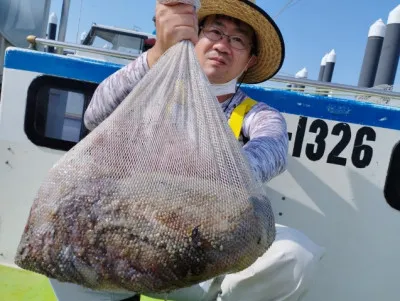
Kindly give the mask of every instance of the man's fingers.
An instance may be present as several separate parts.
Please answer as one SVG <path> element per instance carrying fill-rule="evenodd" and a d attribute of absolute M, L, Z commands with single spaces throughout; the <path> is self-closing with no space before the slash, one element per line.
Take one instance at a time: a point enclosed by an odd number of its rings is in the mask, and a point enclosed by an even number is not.
<path fill-rule="evenodd" d="M 199 39 L 198 38 L 197 33 L 194 37 L 193 35 L 191 39 L 190 39 L 193 44 L 196 45 Z"/>
<path fill-rule="evenodd" d="M 169 6 L 182 5 L 182 2 L 180 2 L 177 0 L 157 0 L 158 2 L 159 3 L 163 5 Z"/>
<path fill-rule="evenodd" d="M 193 5 L 183 4 L 176 1 L 163 1 L 157 2 L 156 9 L 156 20 L 157 38 L 156 43 L 153 48 L 157 49 L 150 52 L 150 60 L 156 61 L 159 56 L 175 44 L 183 40 L 189 40 L 196 44 L 198 39 L 198 25 L 196 9 Z"/>
<path fill-rule="evenodd" d="M 194 16 L 194 21 L 193 19 L 194 24 L 195 32 L 196 30 L 196 35 L 198 35 L 199 30 L 198 17 L 197 12 Z"/>
<path fill-rule="evenodd" d="M 196 12 L 196 10 L 194 6 L 185 4 L 178 3 L 178 4 L 171 5 L 167 5 L 170 12 L 176 14 L 195 14 Z"/>
<path fill-rule="evenodd" d="M 194 44 L 197 43 L 198 38 L 197 33 L 193 27 L 184 26 L 180 26 L 176 28 L 179 29 L 178 33 L 176 37 L 176 42 L 178 42 L 184 40 L 191 40 Z"/>

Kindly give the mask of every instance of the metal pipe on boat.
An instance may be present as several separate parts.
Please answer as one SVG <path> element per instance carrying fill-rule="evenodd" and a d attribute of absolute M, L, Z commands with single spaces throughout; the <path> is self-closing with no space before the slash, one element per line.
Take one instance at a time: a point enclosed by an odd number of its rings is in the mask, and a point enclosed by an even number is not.
<path fill-rule="evenodd" d="M 81 33 L 80 40 L 80 44 L 84 44 L 83 43 L 87 35 L 87 32 L 85 31 Z"/>
<path fill-rule="evenodd" d="M 51 40 L 55 40 L 56 38 L 57 28 L 58 20 L 57 16 L 54 12 L 50 15 L 49 19 L 48 28 L 48 36 L 47 38 Z M 54 53 L 54 47 L 52 46 L 48 46 L 47 48 L 47 52 L 52 53 Z"/>
<path fill-rule="evenodd" d="M 38 38 L 35 36 L 31 35 L 26 38 L 29 43 L 29 49 L 37 50 L 37 45 L 47 45 L 57 47 L 57 53 L 59 48 L 63 49 L 65 48 L 73 50 L 81 50 L 87 52 L 106 55 L 125 59 L 132 60 L 137 59 L 138 55 L 120 52 L 118 51 L 101 48 L 97 48 L 90 46 L 83 45 L 77 44 L 54 41 L 46 39 Z"/>
<path fill-rule="evenodd" d="M 305 68 L 303 68 L 295 74 L 295 78 L 302 79 L 307 79 L 308 75 L 308 70 Z M 295 84 L 293 86 L 295 91 L 300 92 L 304 92 L 305 88 L 305 85 L 301 85 Z"/>
<path fill-rule="evenodd" d="M 308 87 L 313 87 L 319 89 L 335 90 L 335 91 L 347 93 L 352 92 L 359 95 L 383 97 L 389 97 L 393 99 L 400 100 L 400 92 L 385 91 L 377 89 L 360 87 L 348 85 L 334 83 L 322 82 L 317 81 L 308 79 L 301 79 L 292 77 L 277 75 L 270 79 L 270 81 L 285 83 L 300 84 L 304 85 Z"/>
<path fill-rule="evenodd" d="M 70 5 L 70 0 L 63 0 L 61 15 L 60 22 L 58 37 L 58 41 L 63 42 L 65 42 L 66 33 L 67 29 L 69 13 Z M 57 51 L 60 54 L 62 54 L 63 50 L 62 48 L 58 48 Z"/>
<path fill-rule="evenodd" d="M 324 82 L 331 82 L 336 62 L 336 54 L 333 48 L 330 53 L 327 55 L 326 64 L 322 80 Z"/>
<path fill-rule="evenodd" d="M 364 56 L 361 70 L 358 83 L 358 86 L 363 87 L 373 87 L 377 71 L 379 60 L 381 54 L 383 42 L 385 36 L 386 26 L 381 18 L 372 24 L 369 30 L 367 43 Z"/>
<path fill-rule="evenodd" d="M 386 29 L 385 37 L 383 43 L 376 76 L 374 84 L 375 86 L 384 84 L 389 85 L 393 85 L 395 80 L 396 73 L 399 60 L 400 50 L 400 5 L 399 5 L 389 13 Z"/>
<path fill-rule="evenodd" d="M 323 77 L 325 72 L 328 54 L 330 53 L 326 53 L 323 57 L 321 61 L 319 74 L 318 77 L 318 81 L 322 82 L 323 81 Z M 323 91 L 322 91 L 318 89 L 316 91 L 317 94 L 323 94 Z"/>
<path fill-rule="evenodd" d="M 321 61 L 319 74 L 318 77 L 318 81 L 322 81 L 326 65 L 326 62 L 328 54 L 325 54 Z"/>

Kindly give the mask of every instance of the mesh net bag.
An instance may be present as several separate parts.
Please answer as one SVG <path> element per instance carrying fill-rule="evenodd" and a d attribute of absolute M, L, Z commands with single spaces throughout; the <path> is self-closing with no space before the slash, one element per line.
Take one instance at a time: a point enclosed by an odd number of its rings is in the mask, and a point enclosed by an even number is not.
<path fill-rule="evenodd" d="M 189 286 L 222 274 L 236 272 L 246 268 L 268 249 L 275 237 L 274 216 L 268 199 L 260 184 L 254 179 L 240 145 L 235 139 L 217 100 L 211 93 L 208 80 L 202 71 L 190 42 L 183 41 L 170 48 L 158 61 L 112 114 L 79 143 L 62 157 L 50 170 L 35 198 L 14 260 L 18 266 L 60 281 L 73 283 L 97 290 L 146 292 L 161 293 Z"/>

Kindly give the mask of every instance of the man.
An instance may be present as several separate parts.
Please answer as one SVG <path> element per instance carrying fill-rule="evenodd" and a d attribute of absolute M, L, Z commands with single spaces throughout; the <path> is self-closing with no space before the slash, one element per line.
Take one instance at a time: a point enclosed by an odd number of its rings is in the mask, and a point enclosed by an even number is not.
<path fill-rule="evenodd" d="M 201 67 L 211 83 L 211 87 L 229 121 L 232 112 L 243 103 L 248 101 L 246 96 L 237 86 L 238 81 L 246 83 L 257 83 L 265 81 L 277 73 L 283 63 L 284 53 L 284 43 L 278 28 L 268 15 L 251 1 L 235 0 L 202 0 L 202 6 L 197 16 L 192 6 L 182 4 L 156 5 L 157 40 L 153 48 L 102 82 L 97 89 L 85 114 L 85 125 L 91 131 L 111 114 L 166 50 L 178 42 L 184 40 L 191 40 L 195 45 L 195 51 Z M 322 256 L 323 250 L 298 231 L 276 224 L 277 231 L 276 239 L 269 250 L 252 265 L 242 272 L 218 277 L 197 285 L 170 293 L 167 299 L 176 301 L 203 300 L 234 301 L 244 300 L 265 301 L 286 300 L 299 300 L 306 291 L 313 274 L 316 264 Z M 240 128 L 238 138 L 243 145 L 243 149 L 257 179 L 265 183 L 286 169 L 288 143 L 286 124 L 282 115 L 276 110 L 261 102 L 250 101 Z M 86 290 L 77 286 L 61 284 L 52 280 L 52 284 L 60 301 L 64 301 L 61 290 L 66 290 L 66 299 L 95 300 L 120 300 L 133 294 L 120 295 Z M 72 297 L 72 292 L 77 293 Z"/>
<path fill-rule="evenodd" d="M 241 91 L 236 89 L 238 79 L 246 83 L 257 83 L 265 81 L 274 75 L 282 65 L 284 56 L 284 44 L 279 30 L 269 17 L 259 8 L 250 2 L 217 0 L 215 1 L 202 1 L 202 7 L 197 18 L 193 6 L 180 4 L 176 5 L 166 5 L 156 4 L 157 39 L 154 47 L 134 61 L 109 77 L 99 85 L 85 114 L 85 124 L 88 129 L 92 130 L 114 111 L 114 110 L 166 50 L 181 40 L 190 40 L 196 44 L 195 50 L 201 66 L 208 77 L 228 120 L 234 108 L 240 104 L 247 96 Z M 244 149 L 257 177 L 264 182 L 283 172 L 286 167 L 288 140 L 285 120 L 281 114 L 265 104 L 260 102 L 255 105 L 244 118 L 241 140 L 247 141 Z M 243 22 L 219 16 L 221 12 L 216 4 L 225 3 L 234 16 L 250 20 L 252 24 L 257 24 L 258 32 L 254 32 L 252 27 Z M 240 13 L 243 8 L 248 12 L 247 16 Z M 199 34 L 198 17 L 202 28 Z M 229 42 L 223 34 L 230 34 Z"/>

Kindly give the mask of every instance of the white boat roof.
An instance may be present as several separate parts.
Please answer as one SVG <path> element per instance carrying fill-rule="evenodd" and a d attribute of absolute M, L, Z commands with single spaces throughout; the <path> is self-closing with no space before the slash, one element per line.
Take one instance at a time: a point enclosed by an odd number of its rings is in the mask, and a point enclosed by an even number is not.
<path fill-rule="evenodd" d="M 92 26 L 93 30 L 95 28 L 109 30 L 124 33 L 130 34 L 147 36 L 149 38 L 156 38 L 156 36 L 150 33 L 144 32 L 139 31 L 131 29 L 121 28 L 113 26 L 111 26 L 96 24 L 94 23 Z"/>

